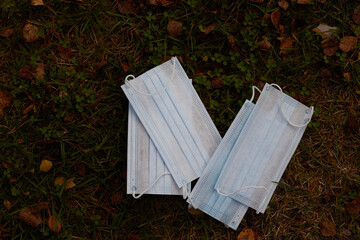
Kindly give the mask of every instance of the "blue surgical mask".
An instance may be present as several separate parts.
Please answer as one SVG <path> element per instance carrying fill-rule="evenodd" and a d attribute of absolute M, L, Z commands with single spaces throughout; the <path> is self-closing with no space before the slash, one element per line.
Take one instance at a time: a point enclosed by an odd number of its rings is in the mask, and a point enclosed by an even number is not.
<path fill-rule="evenodd" d="M 257 102 L 233 148 L 229 155 L 225 165 L 221 172 L 216 184 L 215 189 L 221 195 L 230 197 L 235 200 L 254 209 L 258 212 L 264 212 L 268 204 L 283 173 L 291 158 L 294 153 L 311 118 L 313 113 L 313 107 L 309 108 L 282 92 L 281 88 L 275 84 L 266 84 Z"/>
<path fill-rule="evenodd" d="M 134 110 L 164 161 L 168 169 L 179 188 L 185 186 L 193 180 L 199 177 L 203 171 L 208 161 L 221 141 L 221 137 L 211 119 L 200 99 L 185 73 L 179 62 L 175 57 L 170 60 L 129 81 L 128 78 L 122 88 Z"/>
<path fill-rule="evenodd" d="M 214 154 L 210 160 L 206 168 L 194 187 L 194 188 L 189 197 L 188 202 L 195 208 L 197 208 L 235 230 L 236 230 L 248 208 L 247 206 L 229 197 L 221 196 L 214 188 L 217 180 L 227 160 L 229 154 L 233 149 L 234 145 L 240 134 L 254 106 L 252 102 L 247 100 L 242 107 L 234 120 Z"/>

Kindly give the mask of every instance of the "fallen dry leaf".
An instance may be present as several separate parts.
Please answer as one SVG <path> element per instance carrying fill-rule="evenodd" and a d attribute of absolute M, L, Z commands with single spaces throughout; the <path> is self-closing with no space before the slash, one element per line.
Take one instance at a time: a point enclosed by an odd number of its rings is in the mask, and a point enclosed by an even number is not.
<path fill-rule="evenodd" d="M 3 110 L 10 105 L 13 99 L 11 94 L 9 92 L 0 90 L 0 115 L 4 114 L 3 113 Z M 3 163 L 4 165 L 4 162 Z"/>
<path fill-rule="evenodd" d="M 42 0 L 31 0 L 31 5 L 34 6 L 43 6 L 44 4 Z"/>
<path fill-rule="evenodd" d="M 331 38 L 324 39 L 321 43 L 322 46 L 324 50 L 323 49 L 324 54 L 328 56 L 332 56 L 335 55 L 338 49 L 339 48 L 337 39 L 336 38 L 330 37 Z"/>
<path fill-rule="evenodd" d="M 336 225 L 332 222 L 328 221 L 324 221 L 319 224 L 320 228 L 320 231 L 323 236 L 327 237 L 336 236 Z"/>
<path fill-rule="evenodd" d="M 250 0 L 251 2 L 260 3 L 264 2 L 264 0 Z"/>
<path fill-rule="evenodd" d="M 223 79 L 219 77 L 217 77 L 213 79 L 211 83 L 212 87 L 218 89 L 223 87 Z"/>
<path fill-rule="evenodd" d="M 37 78 L 44 79 L 45 75 L 45 70 L 44 72 L 45 66 L 43 63 L 38 63 L 35 68 L 35 71 L 34 76 Z"/>
<path fill-rule="evenodd" d="M 326 0 L 317 0 L 317 2 L 322 3 L 326 3 Z"/>
<path fill-rule="evenodd" d="M 352 15 L 353 20 L 356 25 L 360 25 L 360 5 L 358 5 L 354 10 L 353 14 Z"/>
<path fill-rule="evenodd" d="M 86 171 L 85 165 L 82 163 L 75 163 L 74 167 L 74 171 L 79 174 L 79 175 L 84 176 Z"/>
<path fill-rule="evenodd" d="M 159 4 L 165 7 L 169 7 L 172 3 L 173 5 L 173 2 L 168 0 L 157 0 L 158 3 L 161 3 Z"/>
<path fill-rule="evenodd" d="M 32 80 L 35 72 L 33 68 L 29 66 L 25 66 L 27 67 L 20 68 L 18 74 L 19 77 L 25 80 Z"/>
<path fill-rule="evenodd" d="M 148 5 L 154 5 L 154 6 L 158 5 L 157 1 L 155 0 L 148 0 L 146 1 Z"/>
<path fill-rule="evenodd" d="M 240 232 L 241 233 L 237 236 L 237 240 L 260 240 L 261 238 L 253 229 L 247 228 Z"/>
<path fill-rule="evenodd" d="M 34 212 L 29 208 L 25 208 L 19 212 L 19 219 L 31 226 L 34 227 L 36 227 L 42 223 L 42 218 L 41 220 L 40 214 Z"/>
<path fill-rule="evenodd" d="M 212 24 L 206 27 L 205 28 L 204 34 L 207 35 L 215 29 L 216 29 L 217 25 L 216 24 Z"/>
<path fill-rule="evenodd" d="M 321 24 L 312 30 L 315 32 L 321 35 L 322 38 L 325 39 L 329 37 L 332 37 L 334 32 L 337 28 L 338 27 L 331 27 L 326 24 L 321 23 Z"/>
<path fill-rule="evenodd" d="M 102 68 L 103 66 L 107 64 L 107 62 L 103 60 L 104 61 L 102 61 L 95 63 L 95 68 L 98 70 Z"/>
<path fill-rule="evenodd" d="M 66 183 L 64 177 L 56 177 L 54 183 L 55 186 L 58 185 L 62 186 L 64 184 L 65 181 L 65 191 L 66 190 L 73 188 L 75 185 L 75 183 L 73 182 L 75 179 L 75 177 L 70 178 L 66 180 Z"/>
<path fill-rule="evenodd" d="M 292 0 L 292 3 L 304 4 L 308 4 L 309 2 L 309 0 Z"/>
<path fill-rule="evenodd" d="M 61 58 L 65 60 L 69 60 L 70 58 L 72 53 L 72 49 L 69 47 L 63 48 L 65 47 L 59 46 L 58 48 L 59 50 L 59 54 Z"/>
<path fill-rule="evenodd" d="M 0 32 L 0 36 L 3 37 L 9 38 L 14 32 L 14 29 L 10 28 L 6 29 L 5 29 L 1 31 Z"/>
<path fill-rule="evenodd" d="M 277 30 L 279 30 L 280 19 L 281 15 L 280 9 L 277 9 L 277 10 L 271 13 L 271 21 Z"/>
<path fill-rule="evenodd" d="M 352 213 L 357 215 L 358 213 L 359 215 L 360 209 L 360 198 L 358 198 L 360 197 L 356 198 L 352 201 L 346 204 L 345 208 L 347 212 Z"/>
<path fill-rule="evenodd" d="M 61 224 L 59 220 L 54 216 L 50 216 L 48 221 L 48 225 L 51 231 L 55 232 L 57 233 L 61 231 Z"/>
<path fill-rule="evenodd" d="M 54 181 L 54 186 L 59 185 L 63 185 L 64 183 L 65 177 L 56 177 Z"/>
<path fill-rule="evenodd" d="M 3 204 L 6 209 L 9 210 L 12 208 L 12 205 L 10 201 L 8 200 L 4 200 Z"/>
<path fill-rule="evenodd" d="M 349 82 L 351 79 L 351 73 L 349 72 L 345 72 L 344 74 L 343 72 L 343 77 L 347 79 Z"/>
<path fill-rule="evenodd" d="M 286 11 L 288 9 L 289 5 L 288 1 L 286 0 L 279 0 L 278 4 L 282 9 Z"/>
<path fill-rule="evenodd" d="M 38 34 L 39 28 L 35 25 L 30 23 L 26 23 L 23 29 L 23 36 L 26 42 L 34 42 L 40 38 L 40 36 Z"/>
<path fill-rule="evenodd" d="M 344 52 L 349 52 L 354 50 L 358 42 L 358 41 L 357 37 L 351 36 L 344 36 L 340 41 L 339 48 Z"/>
<path fill-rule="evenodd" d="M 115 206 L 121 204 L 121 203 L 123 199 L 122 193 L 119 191 L 114 193 L 113 193 L 110 200 L 112 205 Z"/>
<path fill-rule="evenodd" d="M 170 36 L 175 37 L 179 36 L 181 35 L 183 30 L 183 26 L 181 22 L 179 22 L 172 20 L 171 22 L 170 20 L 167 26 L 167 29 Z"/>
<path fill-rule="evenodd" d="M 122 68 L 125 74 L 126 73 L 127 73 L 129 69 L 129 65 L 128 64 L 124 62 L 120 62 Z"/>
<path fill-rule="evenodd" d="M 34 107 L 35 106 L 35 102 L 33 102 L 23 111 L 23 115 L 24 113 L 25 115 L 29 113 Z"/>
<path fill-rule="evenodd" d="M 49 170 L 52 168 L 53 164 L 51 161 L 47 160 L 42 160 L 41 164 L 40 165 L 40 171 L 45 172 L 51 171 Z"/>
<path fill-rule="evenodd" d="M 270 50 L 271 46 L 270 42 L 269 42 L 267 37 L 265 37 L 262 41 L 258 42 L 258 46 L 262 48 L 262 49 L 269 50 Z"/>
<path fill-rule="evenodd" d="M 133 14 L 136 15 L 136 9 L 133 4 L 132 0 L 127 0 L 125 1 L 119 2 L 118 5 L 118 9 L 121 14 L 125 14 L 125 15 L 129 14 Z"/>
<path fill-rule="evenodd" d="M 203 215 L 203 212 L 201 210 L 193 208 L 194 207 L 188 207 L 188 209 L 187 209 L 190 214 L 194 216 L 197 215 Z"/>
<path fill-rule="evenodd" d="M 287 54 L 291 51 L 288 49 L 292 48 L 292 47 L 294 40 L 290 38 L 286 37 L 279 37 L 277 38 L 280 42 L 280 54 Z"/>
<path fill-rule="evenodd" d="M 234 36 L 230 34 L 230 35 L 227 36 L 227 42 L 230 47 L 233 51 L 238 51 L 238 48 L 236 44 Z"/>

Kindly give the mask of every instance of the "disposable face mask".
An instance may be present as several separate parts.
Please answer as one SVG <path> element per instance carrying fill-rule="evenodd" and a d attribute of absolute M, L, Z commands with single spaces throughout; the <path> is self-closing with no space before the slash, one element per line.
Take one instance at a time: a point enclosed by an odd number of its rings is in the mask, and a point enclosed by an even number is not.
<path fill-rule="evenodd" d="M 221 141 L 221 137 L 201 101 L 195 90 L 191 84 L 179 62 L 176 58 L 172 59 L 150 70 L 136 78 L 130 81 L 127 76 L 126 83 L 121 86 L 134 110 L 167 166 L 168 169 L 179 188 L 184 186 L 200 176 L 208 161 Z"/>
<path fill-rule="evenodd" d="M 230 197 L 260 212 L 264 212 L 279 181 L 297 147 L 313 113 L 313 107 L 309 108 L 282 92 L 281 88 L 275 84 L 266 84 L 251 114 L 234 146 L 218 179 L 215 188 L 219 194 Z"/>
<path fill-rule="evenodd" d="M 217 180 L 227 160 L 229 154 L 232 150 L 236 141 L 240 134 L 254 106 L 255 105 L 251 102 L 254 96 L 254 91 L 251 101 L 246 101 L 234 120 L 208 164 L 202 175 L 199 179 L 189 197 L 188 202 L 195 208 L 199 209 L 233 229 L 236 230 L 246 212 L 248 207 L 231 198 L 220 195 L 214 188 Z"/>
<path fill-rule="evenodd" d="M 144 194 L 182 195 L 185 192 L 180 188 L 178 188 L 163 160 L 137 116 L 130 104 L 129 104 L 128 127 L 128 140 L 127 163 L 127 194 L 132 194 L 135 199 L 139 198 Z M 191 184 L 188 184 L 186 192 L 191 192 Z"/>

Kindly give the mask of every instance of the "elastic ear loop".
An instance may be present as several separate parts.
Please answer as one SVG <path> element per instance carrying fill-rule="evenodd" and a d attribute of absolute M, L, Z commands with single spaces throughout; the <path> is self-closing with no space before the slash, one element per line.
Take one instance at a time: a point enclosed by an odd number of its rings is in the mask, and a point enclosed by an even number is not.
<path fill-rule="evenodd" d="M 152 188 L 160 178 L 166 175 L 170 175 L 171 173 L 169 172 L 165 172 L 163 173 L 157 177 L 153 183 L 142 192 L 136 196 L 135 193 L 135 189 L 133 189 L 133 191 L 132 196 L 136 199 L 140 198 L 140 197 Z"/>
<path fill-rule="evenodd" d="M 256 86 L 252 86 L 252 98 L 251 96 L 250 102 L 253 102 L 255 95 L 255 90 L 257 90 L 261 95 L 261 90 L 257 87 Z"/>
<path fill-rule="evenodd" d="M 255 189 L 262 189 L 266 191 L 266 196 L 268 193 L 268 191 L 266 187 L 262 186 L 245 186 L 247 187 L 243 187 L 236 190 L 228 194 L 223 193 L 219 190 L 221 189 L 216 188 L 217 193 L 222 196 L 227 197 L 236 193 L 239 191 L 252 188 Z M 259 209 L 261 209 L 265 202 L 266 198 L 264 197 L 258 208 Z M 256 210 L 256 213 L 259 214 L 259 210 Z"/>
<path fill-rule="evenodd" d="M 161 93 L 167 89 L 170 83 L 173 79 L 175 72 L 175 68 L 176 66 L 175 61 L 175 57 L 172 57 L 171 61 L 173 65 L 172 74 L 171 79 L 170 80 L 166 82 L 165 86 L 161 89 L 153 93 L 147 93 L 142 91 L 138 89 L 134 86 L 131 83 L 128 79 L 130 76 L 133 79 L 135 79 L 135 76 L 133 75 L 129 75 L 125 78 L 125 82 L 128 86 L 132 87 L 135 91 L 143 95 L 149 96 L 153 96 Z"/>
<path fill-rule="evenodd" d="M 281 100 L 280 109 L 283 116 L 291 126 L 299 128 L 303 127 L 308 125 L 308 124 L 311 120 L 309 117 L 305 123 L 300 125 L 292 123 L 289 118 L 287 118 L 283 110 L 282 106 L 284 102 L 284 94 L 280 86 L 276 84 L 272 83 L 274 84 L 270 84 L 270 86 L 275 86 L 281 93 Z M 312 105 L 310 108 L 310 114 L 312 114 L 314 110 L 314 108 Z"/>

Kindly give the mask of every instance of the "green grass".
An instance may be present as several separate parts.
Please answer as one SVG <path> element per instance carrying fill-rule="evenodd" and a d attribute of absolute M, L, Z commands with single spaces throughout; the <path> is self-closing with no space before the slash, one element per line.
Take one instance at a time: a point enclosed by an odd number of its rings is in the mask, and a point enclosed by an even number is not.
<path fill-rule="evenodd" d="M 0 160 L 10 165 L 0 165 L 0 239 L 138 239 L 134 236 L 147 239 L 233 239 L 246 227 L 252 228 L 264 239 L 325 239 L 320 232 L 320 221 L 334 221 L 338 235 L 332 239 L 347 239 L 341 234 L 345 230 L 350 231 L 352 239 L 360 239 L 359 216 L 345 211 L 345 205 L 360 195 L 359 158 L 360 84 L 359 43 L 354 52 L 344 53 L 339 49 L 336 56 L 326 57 L 321 46 L 321 38 L 311 30 L 321 22 L 338 28 L 335 35 L 339 39 L 348 35 L 353 36 L 351 15 L 357 3 L 353 1 L 328 1 L 324 4 L 313 1 L 307 5 L 291 4 L 287 11 L 281 10 L 281 33 L 276 30 L 266 16 L 278 8 L 277 1 L 254 3 L 247 1 L 174 1 L 168 6 L 150 6 L 144 1 L 133 1 L 137 9 L 136 15 L 121 15 L 115 1 L 105 0 L 72 1 L 58 0 L 44 0 L 46 6 L 33 7 L 25 0 L 5 0 L 0 3 L 0 30 L 11 28 L 16 32 L 9 38 L 0 37 L 0 89 L 11 93 L 14 99 L 0 120 Z M 184 67 L 221 134 L 224 135 L 244 101 L 250 98 L 252 85 L 262 87 L 265 82 L 278 83 L 286 92 L 307 105 L 315 105 L 315 114 L 265 213 L 260 216 L 249 210 L 237 231 L 225 228 L 223 224 L 205 215 L 190 215 L 183 197 L 161 196 L 144 196 L 137 200 L 126 194 L 126 154 L 128 101 L 120 88 L 127 74 L 137 75 L 159 64 L 173 54 L 180 57 Z M 39 202 L 49 202 L 49 207 L 41 212 L 44 223 L 34 228 L 19 220 L 18 214 L 23 208 L 36 206 Z M 17 73 L 25 66 L 35 67 L 39 63 L 45 63 L 45 79 L 21 79 Z M 26 43 L 21 30 L 27 21 L 39 26 L 42 39 L 32 43 Z M 53 184 L 56 176 L 75 177 L 76 186 L 68 191 Z M 180 22 L 184 25 L 183 35 L 173 38 L 167 32 L 167 24 L 172 19 Z M 279 37 L 292 37 L 295 41 L 288 55 L 281 55 Z M 59 233 L 52 233 L 46 223 L 50 213 L 61 221 L 62 229 Z M 53 160 L 54 166 L 48 173 L 40 172 L 39 167 L 43 159 Z M 72 48 L 70 60 L 63 60 L 59 54 L 60 46 Z M 261 50 L 256 43 L 266 36 L 271 44 L 270 50 Z M 119 192 L 123 199 L 118 205 L 111 204 L 111 198 L 115 192 Z M 223 80 L 223 88 L 213 88 L 211 83 L 217 76 Z M 84 176 L 79 175 L 73 168 L 82 163 L 86 170 Z M 218 26 L 206 36 L 204 29 L 211 24 Z M 355 127 L 348 127 L 347 118 L 355 119 Z M 6 199 L 13 207 L 8 211 L 2 203 Z M 235 46 L 228 43 L 228 35 L 234 36 Z M 32 103 L 34 108 L 24 115 L 24 110 Z M 345 78 L 342 73 L 350 73 L 351 81 Z M 99 69 L 101 61 L 107 62 Z"/>

